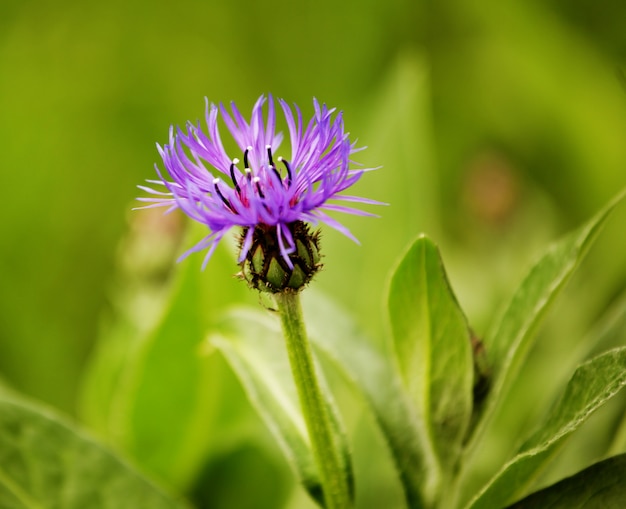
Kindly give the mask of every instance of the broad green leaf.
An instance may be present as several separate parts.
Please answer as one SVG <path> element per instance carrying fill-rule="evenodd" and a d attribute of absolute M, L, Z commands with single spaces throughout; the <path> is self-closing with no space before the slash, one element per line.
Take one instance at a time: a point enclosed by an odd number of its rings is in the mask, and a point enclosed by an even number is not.
<path fill-rule="evenodd" d="M 400 367 L 404 384 L 429 435 L 436 445 L 438 455 L 445 470 L 449 471 L 461 452 L 461 446 L 472 413 L 473 364 L 470 333 L 466 320 L 449 285 L 439 252 L 434 242 L 422 235 L 413 244 L 402 260 L 392 278 L 389 296 L 389 311 L 396 357 Z"/>
<path fill-rule="evenodd" d="M 177 485 L 183 486 L 194 475 L 194 467 L 201 464 L 211 439 L 210 428 L 218 397 L 212 389 L 211 368 L 212 358 L 202 352 L 201 345 L 206 330 L 205 321 L 200 314 L 202 308 L 201 279 L 203 275 L 190 263 L 182 268 L 181 279 L 171 296 L 172 300 L 166 315 L 158 326 L 140 347 L 128 368 L 118 390 L 114 411 L 123 435 L 123 442 L 133 455 L 151 470 L 170 479 Z"/>
<path fill-rule="evenodd" d="M 129 295 L 118 295 L 114 302 L 115 308 L 107 318 L 86 368 L 81 389 L 79 409 L 81 418 L 94 430 L 106 437 L 113 438 L 123 434 L 112 415 L 112 404 L 116 399 L 119 385 L 127 366 L 138 352 L 142 343 L 158 324 L 168 306 L 167 295 L 169 288 L 165 287 L 147 291 L 133 292 Z"/>
<path fill-rule="evenodd" d="M 539 472 L 554 455 L 561 444 L 575 430 L 595 411 L 626 385 L 626 346 L 603 354 L 583 364 L 576 370 L 563 395 L 535 434 L 525 442 L 516 456 L 505 465 L 502 469 L 468 506 L 472 509 L 490 509 L 506 505 L 525 493 Z"/>
<path fill-rule="evenodd" d="M 412 509 L 424 508 L 435 499 L 440 479 L 439 467 L 434 450 L 426 432 L 424 421 L 418 415 L 402 383 L 399 373 L 388 354 L 375 347 L 371 340 L 360 331 L 355 324 L 335 303 L 311 290 L 303 293 L 302 299 L 308 331 L 314 346 L 332 361 L 368 403 L 388 445 L 404 489 L 407 506 Z"/>
<path fill-rule="evenodd" d="M 305 422 L 301 412 L 300 405 L 279 323 L 275 317 L 248 309 L 237 309 L 228 314 L 219 333 L 215 333 L 210 336 L 210 342 L 222 352 L 239 378 L 251 402 L 277 440 L 304 487 L 314 499 L 321 501 L 322 490 L 319 477 L 310 446 L 310 442 Z M 342 451 L 346 478 L 352 482 L 352 473 L 346 438 L 330 395 L 318 370 L 321 386 L 325 393 L 334 427 L 334 438 Z"/>
<path fill-rule="evenodd" d="M 15 509 L 64 509 L 105 508 L 128 509 L 146 508 L 155 509 L 184 509 L 187 505 L 168 496 L 102 445 L 85 435 L 52 411 L 21 399 L 15 395 L 1 391 L 0 396 L 0 507 Z"/>
<path fill-rule="evenodd" d="M 138 345 L 158 324 L 168 304 L 168 296 L 171 292 L 171 280 L 174 273 L 174 260 L 185 230 L 182 218 L 174 214 L 163 215 L 162 211 L 152 210 L 136 211 L 129 216 L 127 232 L 119 243 L 114 280 L 109 283 L 111 305 L 101 317 L 100 333 L 81 385 L 80 413 L 82 418 L 93 429 L 107 436 L 110 430 L 110 404 L 113 399 L 126 362 Z"/>
<path fill-rule="evenodd" d="M 623 483 L 626 478 L 626 453 L 599 462 L 553 485 L 532 494 L 520 501 L 512 505 L 507 509 L 532 509 L 536 508 L 549 509 L 577 509 L 592 508 L 617 509 L 626 507 L 626 490 Z"/>
<path fill-rule="evenodd" d="M 556 296 L 576 268 L 600 229 L 614 208 L 623 199 L 623 192 L 612 201 L 587 223 L 552 246 L 548 250 L 534 266 L 522 282 L 502 316 L 485 339 L 486 351 L 492 374 L 489 393 L 483 407 L 478 410 L 476 425 L 472 429 L 472 439 L 468 447 L 469 452 L 473 450 L 499 403 L 503 401 L 510 385 L 532 345 L 533 333 Z"/>
<path fill-rule="evenodd" d="M 83 414 L 88 422 L 107 438 L 129 452 L 146 470 L 182 489 L 186 488 L 206 459 L 210 446 L 219 434 L 223 440 L 223 433 L 215 429 L 216 414 L 225 395 L 221 380 L 220 357 L 212 355 L 203 348 L 206 332 L 217 310 L 235 300 L 247 288 L 231 278 L 237 267 L 226 250 L 217 250 L 206 273 L 200 270 L 201 259 L 188 258 L 176 267 L 174 278 L 164 297 L 155 297 L 147 290 L 132 316 L 121 313 L 109 334 L 101 338 L 98 354 L 89 373 L 83 399 Z"/>

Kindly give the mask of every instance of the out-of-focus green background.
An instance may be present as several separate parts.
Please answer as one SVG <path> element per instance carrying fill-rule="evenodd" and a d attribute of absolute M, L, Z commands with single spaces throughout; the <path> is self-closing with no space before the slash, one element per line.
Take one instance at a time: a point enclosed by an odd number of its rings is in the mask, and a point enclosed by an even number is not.
<path fill-rule="evenodd" d="M 347 129 L 369 149 L 358 156 L 365 165 L 384 167 L 364 178 L 355 193 L 390 203 L 378 219 L 344 218 L 363 245 L 358 246 L 329 229 L 324 232 L 325 270 L 314 284 L 333 295 L 378 339 L 387 331 L 382 305 L 390 267 L 413 237 L 426 230 L 441 246 L 453 287 L 479 335 L 543 244 L 586 219 L 626 184 L 626 3 L 615 1 L 466 1 L 228 2 L 182 0 L 177 3 L 6 1 L 0 8 L 0 119 L 2 198 L 0 206 L 0 376 L 20 390 L 74 415 L 83 370 L 110 306 L 118 245 L 128 226 L 137 184 L 154 175 L 155 143 L 166 142 L 168 126 L 203 117 L 205 95 L 212 101 L 235 101 L 245 113 L 260 94 L 268 92 L 300 105 L 308 116 L 313 96 L 344 111 Z M 559 336 L 584 335 L 584 329 L 618 298 L 626 278 L 625 212 L 620 209 L 598 243 L 548 327 L 537 356 L 546 370 L 558 364 Z M 185 261 L 199 270 L 201 255 Z"/>

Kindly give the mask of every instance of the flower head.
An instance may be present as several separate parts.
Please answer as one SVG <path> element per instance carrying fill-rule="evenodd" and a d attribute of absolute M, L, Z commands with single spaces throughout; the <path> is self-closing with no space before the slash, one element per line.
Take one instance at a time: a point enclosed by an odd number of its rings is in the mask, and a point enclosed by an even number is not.
<path fill-rule="evenodd" d="M 233 103 L 229 111 L 221 104 L 217 106 L 206 101 L 206 131 L 198 124 L 187 123 L 186 130 L 170 128 L 169 143 L 158 149 L 169 178 L 156 166 L 159 179 L 147 181 L 160 188 L 138 186 L 152 196 L 138 199 L 148 203 L 147 207 L 168 207 L 168 211 L 178 208 L 193 219 L 207 226 L 211 233 L 183 255 L 207 249 L 203 266 L 207 263 L 218 244 L 233 226 L 242 227 L 244 232 L 241 241 L 240 264 L 249 255 L 257 229 L 273 232 L 282 263 L 292 270 L 298 248 L 293 226 L 296 222 L 325 223 L 356 241 L 349 230 L 326 213 L 332 211 L 366 216 L 371 214 L 345 205 L 340 202 L 376 204 L 380 202 L 341 193 L 359 180 L 366 169 L 350 169 L 351 155 L 359 150 L 344 130 L 342 113 L 313 101 L 314 115 L 307 125 L 303 125 L 302 114 L 296 105 L 293 110 L 284 100 L 278 100 L 288 128 L 291 153 L 288 158 L 279 152 L 284 135 L 276 130 L 276 108 L 271 94 L 268 100 L 263 95 L 257 100 L 248 123 Z M 219 115 L 240 150 L 236 157 L 230 158 L 223 145 L 218 127 Z"/>

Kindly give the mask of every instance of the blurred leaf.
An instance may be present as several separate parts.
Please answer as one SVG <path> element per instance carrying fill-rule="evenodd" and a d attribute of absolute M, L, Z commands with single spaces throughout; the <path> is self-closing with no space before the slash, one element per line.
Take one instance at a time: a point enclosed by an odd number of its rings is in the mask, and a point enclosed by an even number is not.
<path fill-rule="evenodd" d="M 626 450 L 620 443 L 620 428 L 619 423 L 625 416 L 626 393 L 621 393 L 619 397 L 602 410 L 602 416 L 594 419 L 587 423 L 577 431 L 576 439 L 577 447 L 569 448 L 563 451 L 542 478 L 542 483 L 554 482 L 603 458 L 620 454 Z M 559 358 L 559 368 L 570 376 L 576 366 L 582 362 L 614 348 L 624 346 L 626 334 L 626 295 L 622 295 L 614 301 L 592 328 L 574 347 L 571 362 L 576 358 L 575 364 L 571 364 L 570 359 Z M 551 355 L 546 361 L 547 366 L 554 365 L 554 370 L 547 367 L 541 371 L 548 371 L 553 377 L 557 371 L 554 361 L 555 356 Z M 565 381 L 559 375 L 559 387 L 564 385 Z M 539 416 L 545 415 L 547 408 L 540 412 Z M 530 400 L 536 400 L 535 390 Z"/>
<path fill-rule="evenodd" d="M 225 454 L 212 459 L 197 480 L 189 499 L 199 508 L 222 509 L 270 509 L 285 508 L 287 499 L 294 486 L 292 473 L 281 456 L 261 447 L 256 443 L 249 441 L 243 441 Z M 317 507 L 312 500 L 307 507 Z"/>
<path fill-rule="evenodd" d="M 439 471 L 436 456 L 425 430 L 423 421 L 419 418 L 402 383 L 400 376 L 389 355 L 380 350 L 359 330 L 354 322 L 331 300 L 311 290 L 303 293 L 303 305 L 309 333 L 314 346 L 332 361 L 353 385 L 355 389 L 367 401 L 389 447 L 403 487 L 408 507 L 414 509 L 425 507 L 426 500 L 434 500 L 439 481 Z"/>
<path fill-rule="evenodd" d="M 0 507 L 16 509 L 41 509 L 53 507 L 65 509 L 82 509 L 86 507 L 114 507 L 118 509 L 148 507 L 152 509 L 183 509 L 186 505 L 166 495 L 103 446 L 74 428 L 62 418 L 50 411 L 11 394 L 0 392 Z"/>
<path fill-rule="evenodd" d="M 478 422 L 472 431 L 473 437 L 468 449 L 473 450 L 488 422 L 498 406 L 504 399 L 511 382 L 516 375 L 532 344 L 533 333 L 561 288 L 576 268 L 600 229 L 614 208 L 623 199 L 623 192 L 580 228 L 553 245 L 534 266 L 523 281 L 500 319 L 485 340 L 488 362 L 492 370 L 491 388 L 483 408 L 479 410 Z"/>
<path fill-rule="evenodd" d="M 451 289 L 436 245 L 425 236 L 420 236 L 413 244 L 395 271 L 392 278 L 388 304 L 396 356 L 402 373 L 405 386 L 429 435 L 435 443 L 444 471 L 449 471 L 459 457 L 461 446 L 472 412 L 473 365 L 470 334 L 466 320 Z"/>
<path fill-rule="evenodd" d="M 239 309 L 231 312 L 227 317 L 220 334 L 213 334 L 210 340 L 224 355 L 240 379 L 250 401 L 274 435 L 305 488 L 315 500 L 322 501 L 322 489 L 318 473 L 311 450 L 306 424 L 301 412 L 300 405 L 279 323 L 273 317 L 251 310 Z M 346 438 L 329 392 L 325 391 L 334 428 L 335 441 L 340 445 L 348 479 L 352 479 L 351 467 Z M 320 382 L 324 391 L 324 383 L 320 375 Z"/>
<path fill-rule="evenodd" d="M 542 468 L 553 456 L 566 437 L 574 431 L 596 410 L 616 394 L 626 385 L 626 346 L 603 354 L 583 364 L 578 368 L 567 386 L 563 395 L 535 434 L 523 444 L 519 452 L 472 501 L 469 506 L 473 509 L 501 507 L 523 494 Z"/>
<path fill-rule="evenodd" d="M 624 479 L 626 479 L 626 453 L 599 462 L 551 486 L 534 493 L 520 501 L 508 507 L 508 509 L 530 509 L 539 507 L 545 509 L 580 509 L 593 507 L 602 508 L 621 508 L 626 507 L 626 491 L 624 487 Z"/>
<path fill-rule="evenodd" d="M 209 444 L 212 419 L 217 396 L 212 387 L 210 376 L 211 356 L 203 355 L 200 346 L 206 330 L 205 321 L 202 317 L 201 275 L 191 263 L 181 266 L 180 280 L 176 282 L 169 307 L 158 327 L 139 345 L 124 374 L 113 403 L 113 411 L 127 448 L 149 469 L 166 477 L 177 485 L 184 485 L 194 472 L 192 467 L 201 462 Z"/>
<path fill-rule="evenodd" d="M 160 292 L 152 291 L 142 295 L 118 296 L 115 301 L 116 309 L 103 326 L 91 358 L 88 363 L 82 383 L 79 406 L 80 417 L 93 429 L 104 436 L 114 436 L 123 434 L 114 423 L 111 405 L 116 398 L 116 394 L 125 369 L 145 339 L 158 324 L 168 305 L 167 301 L 169 288 L 163 288 Z M 134 316 L 135 312 L 141 313 L 141 318 Z"/>
<path fill-rule="evenodd" d="M 176 266 L 172 282 L 159 302 L 154 303 L 154 295 L 143 295 L 143 306 L 138 306 L 133 317 L 118 313 L 117 322 L 102 339 L 96 357 L 87 376 L 82 407 L 87 421 L 95 425 L 97 430 L 129 452 L 148 471 L 182 489 L 188 486 L 203 463 L 218 434 L 223 441 L 225 434 L 215 430 L 216 413 L 226 394 L 222 385 L 221 359 L 203 349 L 203 340 L 217 310 L 238 298 L 238 292 L 246 290 L 244 285 L 233 280 L 231 275 L 236 267 L 229 253 L 218 248 L 206 272 L 201 272 L 193 256 Z"/>

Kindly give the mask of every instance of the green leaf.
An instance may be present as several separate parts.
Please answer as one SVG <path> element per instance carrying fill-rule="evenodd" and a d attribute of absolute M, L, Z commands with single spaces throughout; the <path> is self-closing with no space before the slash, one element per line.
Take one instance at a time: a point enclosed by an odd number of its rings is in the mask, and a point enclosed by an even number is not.
<path fill-rule="evenodd" d="M 535 508 L 550 509 L 580 509 L 593 507 L 600 508 L 621 508 L 626 507 L 626 491 L 624 487 L 624 479 L 626 479 L 626 453 L 599 462 L 551 486 L 534 493 L 512 505 L 507 509 L 531 509 Z"/>
<path fill-rule="evenodd" d="M 246 292 L 246 286 L 232 279 L 237 267 L 227 250 L 218 249 L 205 273 L 200 270 L 200 261 L 190 258 L 176 266 L 173 279 L 164 296 L 155 298 L 149 287 L 138 299 L 140 305 L 124 307 L 120 303 L 121 313 L 111 330 L 102 337 L 97 354 L 88 373 L 82 400 L 82 413 L 88 423 L 109 440 L 130 453 L 145 470 L 184 490 L 197 474 L 218 436 L 224 441 L 224 433 L 216 428 L 216 417 L 222 402 L 228 395 L 222 386 L 223 360 L 203 348 L 207 330 L 218 309 L 238 299 L 238 292 Z M 133 303 L 127 299 L 121 303 Z"/>
<path fill-rule="evenodd" d="M 389 296 L 389 311 L 396 356 L 401 371 L 404 384 L 429 434 L 436 446 L 439 458 L 445 470 L 449 471 L 459 456 L 463 439 L 470 420 L 472 407 L 473 364 L 470 333 L 466 320 L 449 285 L 439 252 L 435 244 L 425 236 L 421 236 L 413 244 L 397 268 L 392 278 Z"/>
<path fill-rule="evenodd" d="M 275 437 L 304 487 L 315 500 L 321 501 L 322 491 L 319 475 L 312 453 L 306 425 L 301 411 L 300 405 L 279 323 L 275 317 L 248 309 L 235 309 L 227 315 L 219 333 L 212 334 L 209 341 L 220 350 L 238 376 L 250 401 Z M 343 452 L 343 463 L 351 481 L 352 475 L 348 452 L 347 441 L 329 392 L 325 387 L 321 371 L 318 369 L 319 380 L 329 405 L 331 419 L 334 427 L 334 438 Z"/>
<path fill-rule="evenodd" d="M 200 345 L 205 333 L 204 321 L 199 315 L 201 296 L 200 273 L 191 264 L 181 265 L 161 318 L 155 327 L 142 335 L 130 338 L 123 357 L 117 359 L 120 363 L 104 362 L 102 369 L 93 373 L 91 386 L 95 388 L 102 370 L 110 366 L 119 372 L 111 391 L 109 403 L 99 411 L 106 417 L 105 435 L 129 452 L 148 471 L 180 487 L 188 483 L 202 460 L 208 446 L 210 424 L 216 397 L 210 393 L 209 372 L 210 358 L 201 354 Z M 107 337 L 106 354 L 117 344 L 120 349 L 119 338 Z M 93 398 L 93 393 L 86 393 L 85 398 Z"/>
<path fill-rule="evenodd" d="M 625 196 L 621 193 L 589 221 L 581 227 L 550 247 L 524 279 L 500 319 L 485 338 L 486 352 L 492 373 L 491 388 L 482 408 L 478 409 L 478 417 L 472 431 L 472 438 L 468 447 L 468 452 L 474 450 L 490 419 L 500 403 L 506 398 L 506 393 L 519 370 L 531 346 L 535 330 L 552 302 L 578 265 L 592 242 L 614 208 Z"/>
<path fill-rule="evenodd" d="M 489 509 L 503 506 L 524 494 L 541 469 L 556 453 L 559 445 L 595 411 L 626 385 L 626 346 L 603 354 L 583 364 L 576 370 L 563 395 L 535 434 L 523 444 L 518 454 L 504 466 L 494 478 L 475 498 L 468 506 L 472 509 Z"/>
<path fill-rule="evenodd" d="M 83 509 L 87 507 L 109 507 L 119 509 L 135 509 L 144 507 L 154 509 L 182 509 L 188 506 L 165 494 L 99 443 L 73 428 L 70 424 L 53 412 L 3 391 L 0 394 L 0 507 L 15 509 Z"/>
<path fill-rule="evenodd" d="M 364 335 L 336 303 L 310 289 L 302 294 L 302 300 L 307 327 L 313 345 L 333 362 L 369 405 L 389 447 L 403 487 L 407 506 L 412 509 L 424 508 L 435 499 L 439 483 L 439 468 L 435 453 L 426 433 L 423 420 L 419 417 L 402 383 L 400 376 L 389 355 L 374 346 L 370 339 Z"/>

